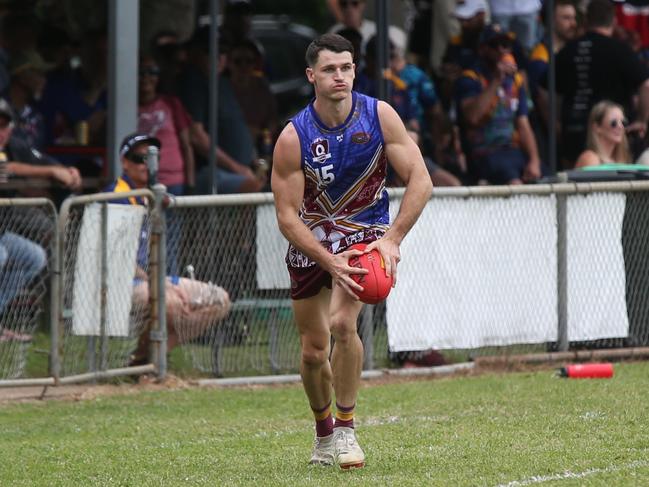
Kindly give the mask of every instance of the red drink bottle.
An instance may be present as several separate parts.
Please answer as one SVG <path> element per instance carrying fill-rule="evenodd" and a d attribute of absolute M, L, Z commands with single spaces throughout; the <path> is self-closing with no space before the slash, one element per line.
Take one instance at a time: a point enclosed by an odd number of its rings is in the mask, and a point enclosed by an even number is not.
<path fill-rule="evenodd" d="M 558 370 L 561 377 L 576 378 L 611 378 L 613 375 L 613 365 L 610 363 L 588 363 L 584 364 L 579 364 L 569 365 Z"/>

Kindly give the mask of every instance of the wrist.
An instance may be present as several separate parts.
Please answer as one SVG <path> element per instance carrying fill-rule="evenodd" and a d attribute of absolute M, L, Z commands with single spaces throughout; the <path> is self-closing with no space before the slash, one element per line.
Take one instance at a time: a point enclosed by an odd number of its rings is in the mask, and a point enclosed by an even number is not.
<path fill-rule="evenodd" d="M 394 227 L 393 225 L 384 235 L 381 239 L 382 240 L 386 240 L 391 242 L 398 246 L 400 246 L 401 243 L 404 237 L 404 235 L 399 235 L 394 229 L 393 231 Z"/>

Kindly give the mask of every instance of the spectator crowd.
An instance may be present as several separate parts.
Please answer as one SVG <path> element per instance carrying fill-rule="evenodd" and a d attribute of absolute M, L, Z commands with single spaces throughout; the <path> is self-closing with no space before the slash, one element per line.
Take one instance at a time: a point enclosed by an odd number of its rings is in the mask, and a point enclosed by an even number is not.
<path fill-rule="evenodd" d="M 555 0 L 551 20 L 541 0 L 451 0 L 408 2 L 393 0 L 390 8 L 407 11 L 406 20 L 389 27 L 389 66 L 381 72 L 388 85 L 388 98 L 422 149 L 433 182 L 438 185 L 535 183 L 556 170 L 568 170 L 586 165 L 637 162 L 649 145 L 646 129 L 649 113 L 649 20 L 638 2 Z M 5 151 L 11 160 L 36 166 L 39 170 L 17 172 L 8 176 L 35 175 L 51 179 L 61 190 L 82 192 L 82 179 L 106 176 L 106 161 L 101 156 L 106 137 L 108 35 L 105 30 L 89 30 L 82 39 L 73 40 L 64 32 L 45 24 L 31 12 L 17 9 L 5 11 L 0 29 L 0 87 L 2 114 L 9 129 Z M 210 192 L 209 47 L 209 26 L 197 26 L 188 40 L 171 31 L 161 31 L 140 48 L 137 131 L 161 140 L 159 180 L 175 195 Z M 254 0 L 226 0 L 219 35 L 218 125 L 215 172 L 218 193 L 267 191 L 273 143 L 291 113 L 281 112 L 268 78 L 274 63 L 251 28 L 255 7 Z M 369 0 L 326 0 L 332 22 L 330 30 L 348 38 L 355 47 L 356 78 L 354 89 L 367 95 L 378 94 L 376 23 L 368 17 Z M 557 120 L 550 121 L 548 69 L 551 49 L 556 59 Z M 602 113 L 603 101 L 615 107 L 619 128 Z M 548 130 L 557 130 L 557 154 L 548 154 Z M 613 155 L 600 142 L 611 139 L 625 146 Z M 85 185 L 90 191 L 99 189 L 107 180 Z M 76 151 L 81 145 L 99 150 Z M 401 184 L 393 174 L 389 184 Z"/>

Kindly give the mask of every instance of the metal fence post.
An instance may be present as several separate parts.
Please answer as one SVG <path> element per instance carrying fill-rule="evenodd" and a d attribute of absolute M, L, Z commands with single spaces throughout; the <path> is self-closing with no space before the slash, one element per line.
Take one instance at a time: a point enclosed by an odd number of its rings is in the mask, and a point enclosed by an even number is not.
<path fill-rule="evenodd" d="M 101 283 L 100 334 L 100 370 L 104 372 L 107 368 L 108 342 L 107 331 L 107 325 L 106 321 L 108 315 L 107 311 L 108 303 L 108 251 L 107 247 L 108 233 L 108 202 L 102 202 L 101 253 Z"/>
<path fill-rule="evenodd" d="M 567 260 L 567 205 L 568 195 L 562 193 L 556 194 L 557 222 L 557 309 L 558 317 L 557 346 L 560 351 L 565 351 L 569 349 L 568 332 L 568 322 L 567 309 L 568 303 Z"/>
<path fill-rule="evenodd" d="M 154 193 L 155 203 L 152 215 L 152 247 L 151 252 L 154 257 L 151 261 L 150 269 L 151 273 L 151 280 L 150 293 L 152 300 L 152 319 L 150 335 L 153 345 L 153 361 L 158 367 L 158 379 L 164 379 L 167 371 L 167 334 L 165 290 L 166 286 L 166 235 L 165 212 L 163 203 L 166 195 L 166 187 L 162 184 L 155 184 L 152 188 Z"/>
<path fill-rule="evenodd" d="M 51 259 L 50 294 L 50 354 L 49 371 L 55 382 L 58 383 L 61 367 L 59 349 L 60 344 L 59 335 L 62 303 L 61 286 L 61 266 L 63 251 L 63 232 L 59 229 L 58 214 L 52 203 L 55 221 L 54 228 L 53 247 Z"/>

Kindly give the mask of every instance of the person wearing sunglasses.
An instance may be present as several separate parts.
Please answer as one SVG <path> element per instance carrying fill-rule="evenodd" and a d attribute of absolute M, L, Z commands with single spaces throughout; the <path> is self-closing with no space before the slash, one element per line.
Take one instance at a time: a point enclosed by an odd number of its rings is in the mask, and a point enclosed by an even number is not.
<path fill-rule="evenodd" d="M 160 70 L 155 61 L 149 55 L 140 59 L 138 86 L 138 131 L 155 137 L 161 140 L 162 146 L 160 154 L 159 181 L 167 186 L 167 191 L 178 196 L 187 192 L 191 193 L 195 185 L 194 155 L 190 139 L 189 128 L 191 124 L 190 117 L 177 97 L 158 94 L 158 86 Z"/>
<path fill-rule="evenodd" d="M 200 336 L 210 327 L 215 325 L 228 315 L 230 310 L 231 302 L 228 292 L 224 289 L 211 283 L 186 278 L 175 275 L 167 275 L 165 291 L 167 326 L 167 351 L 169 352 L 176 346 Z M 122 141 L 119 152 L 123 170 L 122 175 L 105 188 L 104 192 L 124 193 L 148 187 L 148 178 L 147 155 L 149 147 L 153 146 L 161 149 L 161 141 L 144 133 L 133 133 L 126 136 Z M 148 309 L 150 292 L 147 273 L 150 229 L 146 222 L 142 229 L 138 251 L 133 291 L 134 309 Z M 148 330 L 143 330 L 139 338 L 138 345 L 128 364 L 134 366 L 148 363 L 150 340 Z M 141 197 L 125 197 L 110 201 L 111 203 L 127 205 L 146 205 L 146 200 Z"/>
<path fill-rule="evenodd" d="M 586 150 L 582 152 L 575 164 L 576 168 L 614 163 L 631 163 L 632 159 L 626 133 L 627 122 L 622 107 L 618 104 L 608 100 L 597 102 L 591 110 L 588 122 Z"/>
<path fill-rule="evenodd" d="M 602 100 L 610 100 L 622 106 L 631 121 L 626 132 L 640 139 L 644 138 L 649 120 L 649 70 L 638 57 L 631 47 L 613 36 L 617 20 L 615 3 L 608 0 L 591 0 L 588 4 L 586 12 L 586 33 L 568 42 L 556 57 L 556 90 L 561 101 L 560 120 L 559 157 L 562 169 L 571 169 L 584 149 L 588 132 L 590 111 L 595 104 Z M 547 89 L 549 80 L 546 75 L 541 81 L 541 86 Z"/>

